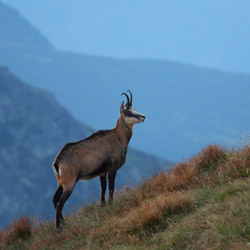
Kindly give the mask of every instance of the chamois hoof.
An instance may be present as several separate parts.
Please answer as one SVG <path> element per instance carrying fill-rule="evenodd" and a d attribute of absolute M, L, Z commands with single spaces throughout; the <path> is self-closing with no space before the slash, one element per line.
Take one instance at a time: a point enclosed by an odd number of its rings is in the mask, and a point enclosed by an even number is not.
<path fill-rule="evenodd" d="M 55 227 L 54 230 L 55 233 L 60 233 L 61 232 L 61 228 L 59 227 Z"/>
<path fill-rule="evenodd" d="M 100 202 L 99 205 L 99 207 L 105 207 L 106 206 L 105 202 Z"/>

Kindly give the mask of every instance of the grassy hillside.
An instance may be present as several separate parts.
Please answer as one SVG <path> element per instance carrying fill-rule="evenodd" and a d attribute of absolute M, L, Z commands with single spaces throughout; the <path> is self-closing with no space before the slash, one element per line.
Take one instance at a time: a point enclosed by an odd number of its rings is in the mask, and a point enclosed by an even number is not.
<path fill-rule="evenodd" d="M 134 189 L 128 189 L 123 192 L 117 193 L 113 205 L 102 208 L 97 205 L 87 205 L 80 208 L 78 212 L 67 217 L 60 233 L 53 233 L 54 223 L 49 221 L 40 224 L 27 218 L 22 218 L 1 232 L 1 239 L 0 248 L 6 249 L 132 249 L 233 249 L 247 249 L 250 245 L 250 146 L 247 145 L 239 149 L 233 149 L 229 151 L 217 145 L 210 145 L 186 162 L 182 162 L 172 168 L 171 172 L 164 172 L 144 181 Z"/>

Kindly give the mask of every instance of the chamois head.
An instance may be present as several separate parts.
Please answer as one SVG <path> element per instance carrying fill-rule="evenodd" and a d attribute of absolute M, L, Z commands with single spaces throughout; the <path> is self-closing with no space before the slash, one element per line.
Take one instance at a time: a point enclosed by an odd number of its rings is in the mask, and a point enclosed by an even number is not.
<path fill-rule="evenodd" d="M 125 95 L 127 99 L 127 102 L 125 106 L 124 105 L 124 100 L 122 103 L 120 108 L 120 112 L 124 119 L 127 124 L 133 124 L 140 123 L 145 121 L 145 115 L 138 112 L 132 107 L 132 97 L 133 99 L 132 92 L 129 90 L 126 91 L 129 92 L 130 96 L 130 100 L 126 93 L 122 93 L 121 95 Z"/>

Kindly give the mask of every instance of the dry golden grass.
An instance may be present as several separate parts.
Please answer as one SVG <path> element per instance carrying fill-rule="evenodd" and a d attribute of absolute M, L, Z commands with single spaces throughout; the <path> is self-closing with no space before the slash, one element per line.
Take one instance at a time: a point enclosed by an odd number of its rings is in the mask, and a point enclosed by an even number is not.
<path fill-rule="evenodd" d="M 35 233 L 37 237 L 34 238 L 33 242 L 29 245 L 29 250 L 38 250 L 47 249 L 48 246 L 53 246 L 53 250 L 61 250 L 67 241 L 68 242 L 72 242 L 77 238 L 81 237 L 82 238 L 85 236 L 87 231 L 86 228 L 77 217 L 77 215 L 73 215 L 69 218 L 70 217 L 65 217 L 66 220 L 72 220 L 70 221 L 76 220 L 77 222 L 78 223 L 74 223 L 74 226 L 68 227 L 64 227 L 62 232 L 58 233 L 54 232 L 54 223 L 52 222 L 46 222 L 42 224 L 37 228 Z M 48 228 L 50 228 L 49 233 L 48 232 Z M 72 245 L 73 247 L 73 242 Z"/>
<path fill-rule="evenodd" d="M 21 240 L 29 238 L 31 235 L 32 228 L 31 224 L 32 224 L 29 218 L 30 217 L 23 217 L 13 222 L 9 227 L 4 230 L 0 232 L 0 236 L 1 241 L 0 246 L 6 244 L 10 244 L 18 240 Z"/>
<path fill-rule="evenodd" d="M 111 220 L 107 222 L 102 226 L 90 233 L 88 240 L 90 245 L 97 240 L 99 245 L 104 246 L 102 244 L 106 242 L 108 237 L 109 239 L 109 245 L 114 244 L 121 239 L 128 238 L 128 240 L 134 242 L 140 239 L 133 234 L 134 229 L 141 232 L 137 236 L 141 236 L 146 233 L 145 230 L 147 227 L 163 218 L 164 215 L 175 213 L 179 212 L 179 211 L 191 208 L 194 204 L 192 198 L 185 195 L 183 192 L 177 191 L 178 192 L 161 194 L 154 198 L 143 201 L 140 206 L 134 209 L 130 210 L 127 214 L 122 217 L 118 216 L 114 216 Z M 111 234 L 113 238 L 110 238 Z"/>
<path fill-rule="evenodd" d="M 211 232 L 209 224 L 213 222 L 213 211 L 211 210 L 211 220 L 207 221 L 201 214 L 193 221 L 191 233 L 184 218 L 195 215 L 197 211 L 202 211 L 214 198 L 214 202 L 224 204 L 224 199 L 244 190 L 240 185 L 232 184 L 235 180 L 243 183 L 250 174 L 250 148 L 246 146 L 240 149 L 228 151 L 219 145 L 210 145 L 186 162 L 182 162 L 173 167 L 169 172 L 164 172 L 154 176 L 149 180 L 145 180 L 137 187 L 133 189 L 128 188 L 124 191 L 117 192 L 113 205 L 101 208 L 96 205 L 88 205 L 81 209 L 78 213 L 67 218 L 60 235 L 53 232 L 54 225 L 50 221 L 32 230 L 32 237 L 26 241 L 21 249 L 82 249 L 102 249 L 123 246 L 129 246 L 129 249 L 142 245 L 156 234 L 173 230 L 172 235 L 168 240 L 169 244 L 177 244 L 179 247 L 189 243 L 192 248 L 202 232 Z M 22 220 L 15 222 L 7 229 L 0 232 L 0 247 L 19 240 L 28 239 L 31 231 L 30 221 L 26 219 L 21 224 Z M 246 219 L 245 211 L 248 211 L 242 199 L 242 211 L 234 210 Z M 226 237 L 230 237 L 230 232 L 224 232 L 223 221 L 217 224 Z M 223 213 L 218 205 L 218 219 Z M 233 230 L 241 232 L 236 225 Z M 228 184 L 230 188 L 222 190 Z M 235 241 L 235 246 L 242 243 Z M 233 203 L 228 199 L 228 204 Z M 216 247 L 216 242 L 211 244 Z M 179 227 L 174 227 L 179 223 Z M 215 241 L 220 242 L 219 238 Z M 230 225 L 234 226 L 232 221 Z"/>
<path fill-rule="evenodd" d="M 155 193 L 159 194 L 160 193 L 188 188 L 192 184 L 196 184 L 194 183 L 200 182 L 200 178 L 199 173 L 202 171 L 209 170 L 210 167 L 212 170 L 220 164 L 225 159 L 226 155 L 226 151 L 223 147 L 216 145 L 209 145 L 203 149 L 200 153 L 193 157 L 187 162 L 182 162 L 173 167 L 169 172 L 162 173 L 146 182 L 142 188 L 141 192 L 142 192 L 144 197 L 147 198 L 154 195 Z"/>
<path fill-rule="evenodd" d="M 222 160 L 225 159 L 226 155 L 226 149 L 219 145 L 208 145 L 206 148 L 202 149 L 202 151 L 195 156 L 190 159 L 188 164 L 198 169 L 199 170 L 206 168 L 212 168 L 210 167 Z"/>
<path fill-rule="evenodd" d="M 116 220 L 115 225 L 123 231 L 126 232 L 131 230 L 135 228 L 142 228 L 146 225 L 154 222 L 154 221 L 162 218 L 164 212 L 174 213 L 184 208 L 191 207 L 193 204 L 191 197 L 187 197 L 181 192 L 173 192 L 175 193 L 163 194 L 159 195 L 152 199 L 147 200 L 143 201 L 139 207 L 131 211 L 123 218 Z"/>
<path fill-rule="evenodd" d="M 125 237 L 130 243 L 140 240 L 132 232 L 136 230 L 141 232 L 136 235 L 140 236 L 145 232 L 144 228 L 158 220 L 160 220 L 166 212 L 174 212 L 185 208 L 189 208 L 193 206 L 193 201 L 191 197 L 187 197 L 181 190 L 190 188 L 193 185 L 202 181 L 199 177 L 200 172 L 208 171 L 211 168 L 217 167 L 226 157 L 226 150 L 220 146 L 216 145 L 210 145 L 203 149 L 202 152 L 193 157 L 187 162 L 182 162 L 173 167 L 170 172 L 161 173 L 149 180 L 144 181 L 137 189 L 131 190 L 128 189 L 126 193 L 127 197 L 122 197 L 123 193 L 122 193 L 118 200 L 126 199 L 125 205 L 127 206 L 120 206 L 110 221 L 105 221 L 104 225 L 91 232 L 88 238 L 89 245 L 96 242 L 103 247 L 105 246 L 104 242 L 109 242 L 108 248 L 120 239 Z"/>
<path fill-rule="evenodd" d="M 208 203 L 203 206 L 196 209 L 195 213 L 191 213 L 183 218 L 182 220 L 169 226 L 168 230 L 158 235 L 164 243 L 167 249 L 244 249 L 248 249 L 247 245 L 250 239 L 250 223 L 249 214 L 250 210 L 249 203 L 250 205 L 249 194 L 250 189 L 249 187 L 250 181 L 246 178 L 242 180 L 236 180 L 222 186 L 218 186 L 216 192 L 214 192 L 213 197 L 215 202 Z M 236 246 L 241 246 L 241 248 L 236 248 Z"/>
<path fill-rule="evenodd" d="M 221 179 L 224 177 L 225 178 L 231 179 L 235 179 L 249 176 L 250 172 L 250 150 L 249 146 L 239 150 L 234 150 L 230 153 L 227 155 L 227 159 L 225 163 L 221 165 L 218 174 Z"/>

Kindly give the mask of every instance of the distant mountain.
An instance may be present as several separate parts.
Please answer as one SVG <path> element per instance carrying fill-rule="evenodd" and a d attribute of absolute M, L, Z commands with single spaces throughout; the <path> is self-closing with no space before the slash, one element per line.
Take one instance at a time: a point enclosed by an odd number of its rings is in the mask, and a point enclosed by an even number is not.
<path fill-rule="evenodd" d="M 36 215 L 36 216 L 43 215 L 50 216 L 53 212 L 53 208 L 51 200 L 56 188 L 56 179 L 52 170 L 52 162 L 60 148 L 67 142 L 82 139 L 89 135 L 93 130 L 87 126 L 75 120 L 68 111 L 59 105 L 52 94 L 32 86 L 26 84 L 13 75 L 5 68 L 0 68 L 0 192 L 1 196 L 0 211 L 0 227 L 7 224 L 15 218 L 25 214 Z M 130 149 L 128 155 L 126 164 L 122 170 L 118 172 L 117 186 L 121 187 L 124 185 L 133 185 L 139 181 L 143 176 L 147 176 L 153 172 L 155 168 L 166 168 L 171 166 L 170 162 L 165 161 L 153 156 L 134 150 Z M 79 203 L 89 201 L 95 201 L 100 194 L 99 179 L 78 184 L 76 189 L 70 199 L 70 203 Z"/>
<path fill-rule="evenodd" d="M 134 106 L 139 111 L 146 114 L 147 120 L 144 124 L 136 126 L 131 145 L 164 158 L 176 161 L 187 157 L 209 143 L 217 143 L 230 145 L 235 143 L 239 137 L 249 133 L 250 85 L 250 75 L 234 74 L 167 61 L 145 60 L 121 60 L 109 58 L 76 54 L 56 50 L 47 42 L 43 42 L 45 38 L 37 31 L 33 33 L 26 34 L 31 26 L 15 12 L 0 3 L 0 12 L 2 16 L 0 24 L 0 39 L 5 42 L 0 44 L 0 64 L 8 66 L 13 72 L 24 80 L 52 92 L 62 105 L 68 108 L 73 115 L 82 121 L 97 129 L 109 128 L 114 126 L 121 101 L 120 93 L 130 88 L 134 94 Z M 29 39 L 33 41 L 32 46 L 17 34 L 25 34 L 25 37 L 33 36 L 40 41 L 37 47 L 35 40 Z M 11 35 L 6 35 L 5 29 L 18 39 L 18 43 L 12 43 Z M 8 24 L 10 19 L 12 23 L 18 22 L 20 26 L 18 30 Z"/>
<path fill-rule="evenodd" d="M 23 1 L 17 0 L 1 0 L 16 8 L 51 40 L 55 46 L 61 49 L 77 52 L 128 58 L 132 57 L 169 59 L 237 72 L 250 72 L 249 64 L 250 58 L 250 31 L 249 27 L 250 21 L 249 11 L 250 7 L 250 0 L 243 0 L 237 2 L 233 0 L 213 0 L 207 1 L 193 0 L 183 1 L 161 0 L 154 1 L 150 0 L 117 0 L 101 1 L 97 0 L 87 1 L 75 0 L 77 1 L 47 0 L 40 1 L 28 0 Z"/>
<path fill-rule="evenodd" d="M 0 19 L 1 27 L 0 46 L 3 48 L 7 47 L 23 49 L 27 49 L 27 48 L 31 51 L 36 49 L 41 51 L 42 50 L 50 50 L 53 48 L 46 38 L 44 38 L 38 30 L 34 27 L 26 20 L 19 15 L 18 11 L 9 7 L 5 5 L 0 2 Z M 16 32 L 10 32 L 11 30 Z"/>

